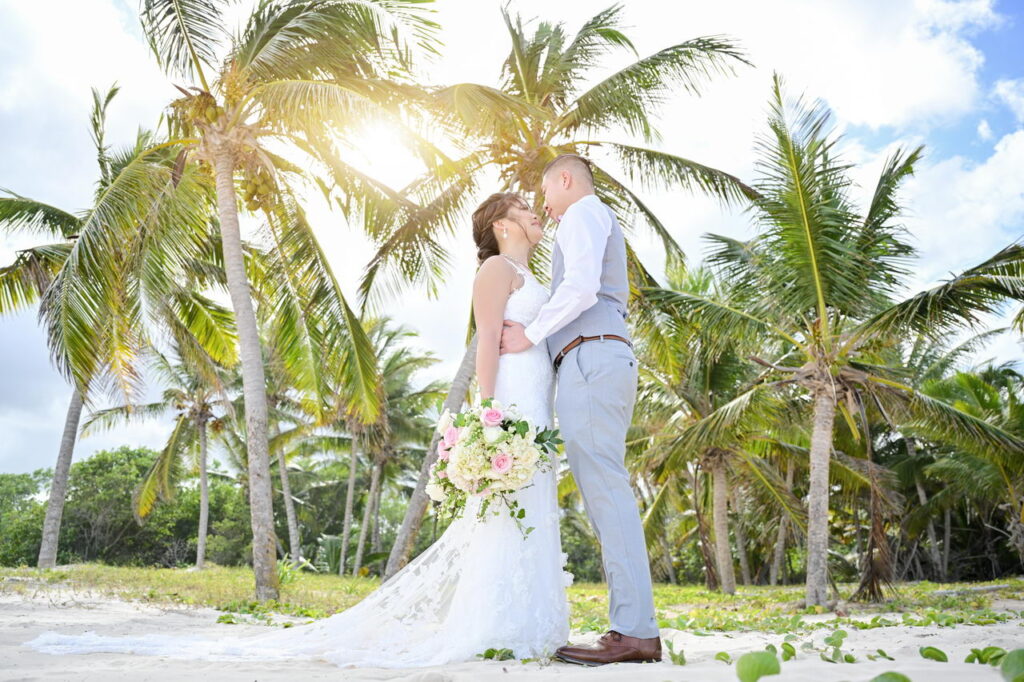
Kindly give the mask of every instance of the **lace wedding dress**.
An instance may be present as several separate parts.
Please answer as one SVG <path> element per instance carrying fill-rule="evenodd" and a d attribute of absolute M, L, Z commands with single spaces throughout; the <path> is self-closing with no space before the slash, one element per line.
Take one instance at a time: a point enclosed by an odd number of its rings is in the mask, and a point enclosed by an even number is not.
<path fill-rule="evenodd" d="M 488 648 L 510 648 L 517 658 L 546 657 L 568 641 L 569 617 L 566 589 L 573 577 L 563 569 L 566 557 L 561 550 L 554 466 L 514 494 L 526 511 L 523 525 L 535 528 L 525 539 L 502 505 L 494 505 L 482 520 L 477 519 L 479 500 L 472 497 L 462 517 L 454 520 L 436 542 L 370 595 L 352 608 L 317 622 L 245 637 L 227 636 L 218 639 L 148 634 L 117 638 L 91 632 L 76 636 L 45 632 L 25 645 L 50 654 L 117 652 L 197 659 L 322 659 L 341 666 L 404 667 L 430 666 L 474 659 Z M 500 356 L 494 397 L 505 405 L 515 404 L 538 427 L 552 425 L 553 371 L 545 348 L 537 345 L 525 352 Z M 527 325 L 548 298 L 548 292 L 527 270 L 510 260 L 523 279 L 523 285 L 510 295 L 504 317 Z"/>

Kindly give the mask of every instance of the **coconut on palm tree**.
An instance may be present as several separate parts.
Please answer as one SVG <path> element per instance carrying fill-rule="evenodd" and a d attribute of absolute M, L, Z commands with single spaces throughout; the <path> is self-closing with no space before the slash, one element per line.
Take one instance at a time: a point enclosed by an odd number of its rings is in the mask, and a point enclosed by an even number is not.
<path fill-rule="evenodd" d="M 752 209 L 761 230 L 748 242 L 712 235 L 711 266 L 731 283 L 728 298 L 720 299 L 653 287 L 648 297 L 679 312 L 724 347 L 739 339 L 759 336 L 773 341 L 755 361 L 770 370 L 760 382 L 682 432 L 676 445 L 684 450 L 711 446 L 730 439 L 738 425 L 762 420 L 775 401 L 771 394 L 781 386 L 801 389 L 811 416 L 809 466 L 806 603 L 823 604 L 827 598 L 829 468 L 837 415 L 855 439 L 864 439 L 863 430 L 874 416 L 951 443 L 994 454 L 1024 452 L 1024 440 L 994 424 L 902 383 L 901 368 L 888 365 L 886 350 L 901 333 L 925 333 L 934 336 L 977 323 L 980 313 L 997 311 L 1008 300 L 1024 300 L 1024 247 L 1015 244 L 938 286 L 900 301 L 897 297 L 908 273 L 904 264 L 913 254 L 898 222 L 901 209 L 897 194 L 902 181 L 911 174 L 922 150 L 894 153 L 885 164 L 865 213 L 859 213 L 850 198 L 849 166 L 837 160 L 836 139 L 828 134 L 829 112 L 820 104 L 809 107 L 798 101 L 791 110 L 784 98 L 781 78 L 775 75 L 768 132 L 760 142 L 759 177 Z"/>

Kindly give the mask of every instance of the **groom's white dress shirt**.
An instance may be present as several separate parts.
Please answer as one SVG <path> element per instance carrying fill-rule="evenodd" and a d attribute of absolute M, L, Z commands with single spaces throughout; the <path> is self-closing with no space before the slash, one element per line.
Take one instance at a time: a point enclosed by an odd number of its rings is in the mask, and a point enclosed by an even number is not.
<path fill-rule="evenodd" d="M 597 302 L 597 294 L 600 288 L 603 259 L 612 225 L 612 217 L 608 208 L 592 193 L 579 199 L 566 210 L 556 230 L 555 241 L 562 252 L 565 270 L 563 279 L 546 304 L 541 308 L 533 321 L 524 330 L 525 335 L 535 346 L 573 320 Z"/>

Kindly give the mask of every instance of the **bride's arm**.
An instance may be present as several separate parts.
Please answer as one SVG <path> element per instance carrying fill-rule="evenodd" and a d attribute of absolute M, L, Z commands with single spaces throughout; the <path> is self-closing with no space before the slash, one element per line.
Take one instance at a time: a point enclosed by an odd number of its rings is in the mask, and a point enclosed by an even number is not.
<path fill-rule="evenodd" d="M 478 270 L 473 287 L 473 309 L 477 332 L 476 371 L 481 400 L 493 398 L 498 365 L 499 349 L 503 324 L 504 311 L 511 289 L 515 272 L 511 265 L 500 256 L 492 256 L 485 261 Z"/>

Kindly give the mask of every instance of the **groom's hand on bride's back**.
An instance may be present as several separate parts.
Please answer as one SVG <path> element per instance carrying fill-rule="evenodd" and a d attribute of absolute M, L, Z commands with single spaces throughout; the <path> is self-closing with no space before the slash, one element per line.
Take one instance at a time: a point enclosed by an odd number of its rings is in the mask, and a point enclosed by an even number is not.
<path fill-rule="evenodd" d="M 534 345 L 525 335 L 525 329 L 523 325 L 517 322 L 510 320 L 504 320 L 499 352 L 502 354 L 523 352 Z"/>

